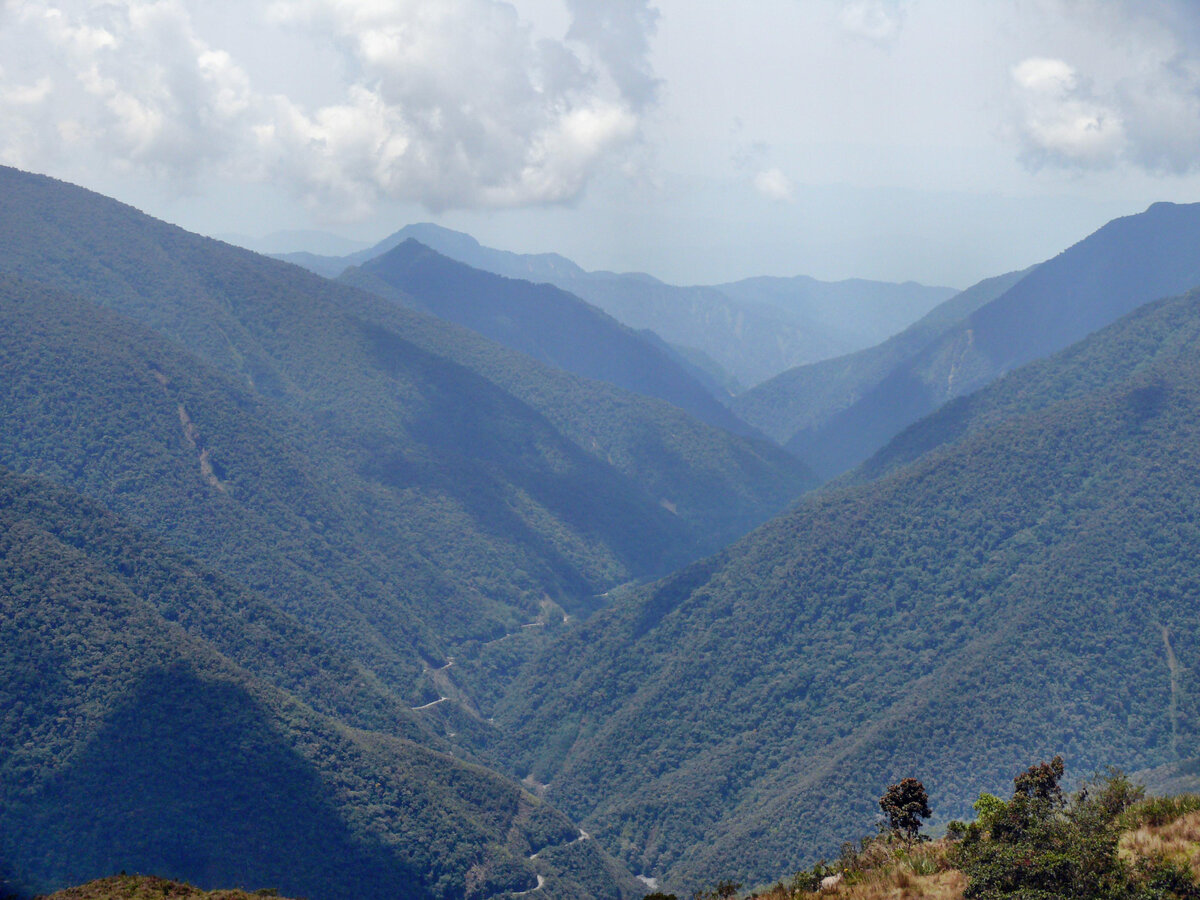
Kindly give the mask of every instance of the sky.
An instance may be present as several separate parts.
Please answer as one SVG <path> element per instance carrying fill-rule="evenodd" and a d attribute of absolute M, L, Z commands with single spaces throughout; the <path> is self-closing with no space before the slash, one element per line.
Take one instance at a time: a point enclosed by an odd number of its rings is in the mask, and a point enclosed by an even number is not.
<path fill-rule="evenodd" d="M 1191 0 L 576 0 L 0 0 L 0 162 L 82 184 L 197 232 L 258 238 L 278 232 L 319 231 L 370 244 L 410 222 L 431 221 L 469 232 L 487 245 L 523 252 L 559 251 L 589 269 L 642 270 L 673 283 L 716 283 L 759 274 L 917 281 L 958 287 L 1051 257 L 1116 216 L 1137 213 L 1155 201 L 1200 202 L 1200 2 Z M 301 250 L 309 237 L 285 238 Z"/>

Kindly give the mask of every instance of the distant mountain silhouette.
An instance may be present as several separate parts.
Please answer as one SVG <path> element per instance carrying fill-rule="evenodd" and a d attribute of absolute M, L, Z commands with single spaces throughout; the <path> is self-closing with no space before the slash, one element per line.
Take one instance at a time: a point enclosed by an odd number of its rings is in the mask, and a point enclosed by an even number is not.
<path fill-rule="evenodd" d="M 948 400 L 969 393 L 1015 367 L 1061 349 L 1149 301 L 1183 292 L 1200 284 L 1200 204 L 1180 205 L 1159 203 L 1140 214 L 1117 219 L 1029 273 L 1000 296 L 981 307 L 912 357 L 902 362 L 850 406 L 824 422 L 795 434 L 786 445 L 824 477 L 831 477 L 862 462 L 902 430 Z"/>
<path fill-rule="evenodd" d="M 793 366 L 865 348 L 896 332 L 954 293 L 953 289 L 853 280 L 828 284 L 809 278 L 756 278 L 721 286 L 673 286 L 641 273 L 588 272 L 559 254 L 518 254 L 484 247 L 471 236 L 427 223 L 406 226 L 371 249 L 339 258 L 290 253 L 281 257 L 329 277 L 383 254 L 411 238 L 459 262 L 500 275 L 555 285 L 588 301 L 632 328 L 651 330 L 686 354 L 699 352 L 728 375 L 715 377 L 714 383 L 755 384 Z"/>
<path fill-rule="evenodd" d="M 509 347 L 517 349 L 558 368 L 670 402 L 706 422 L 746 436 L 761 436 L 714 399 L 709 390 L 668 353 L 599 309 L 552 285 L 501 276 L 455 261 L 410 238 L 389 251 L 343 273 L 338 280 L 400 302 L 468 328 Z"/>
<path fill-rule="evenodd" d="M 985 280 L 945 301 L 906 329 L 878 345 L 844 356 L 788 370 L 734 397 L 730 404 L 736 413 L 782 445 L 787 444 L 798 432 L 815 430 L 837 413 L 850 406 L 889 375 L 891 371 L 918 353 L 977 309 L 997 297 L 1029 273 L 1030 269 Z"/>

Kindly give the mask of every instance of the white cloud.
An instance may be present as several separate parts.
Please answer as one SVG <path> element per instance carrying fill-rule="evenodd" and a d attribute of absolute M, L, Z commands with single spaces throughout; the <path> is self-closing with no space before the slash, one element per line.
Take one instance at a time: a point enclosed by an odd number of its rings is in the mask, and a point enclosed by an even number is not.
<path fill-rule="evenodd" d="M 1094 100 L 1080 84 L 1074 69 L 1061 59 L 1031 58 L 1022 62 L 1012 70 L 1012 77 L 1017 87 L 1020 107 L 1018 128 L 1026 159 L 1033 167 L 1048 163 L 1093 166 L 1109 166 L 1116 162 L 1126 147 L 1125 129 L 1120 114 Z"/>
<path fill-rule="evenodd" d="M 1155 174 L 1183 175 L 1200 170 L 1200 21 L 1193 0 L 1050 0 L 1061 16 L 1072 23 L 1077 34 L 1090 37 L 1087 68 L 1082 72 L 1061 59 L 1032 58 L 1019 63 L 1012 72 L 1017 113 L 1015 131 L 1022 145 L 1022 158 L 1030 167 L 1105 168 L 1120 164 Z"/>
<path fill-rule="evenodd" d="M 851 34 L 882 45 L 889 44 L 897 38 L 903 26 L 906 0 L 843 0 L 840 21 L 843 29 Z"/>
<path fill-rule="evenodd" d="M 5 0 L 0 56 L 8 66 L 0 72 L 0 156 L 19 165 L 89 151 L 120 167 L 149 169 L 182 183 L 211 172 L 283 183 L 314 206 L 339 219 L 363 215 L 382 198 L 421 202 L 433 209 L 559 203 L 576 198 L 599 168 L 638 142 L 642 115 L 656 100 L 658 83 L 648 64 L 648 43 L 657 19 L 647 0 L 568 0 L 572 26 L 563 41 L 539 40 L 510 4 L 495 0 L 275 0 L 263 20 L 246 11 L 248 27 L 281 29 L 334 48 L 341 62 L 339 99 L 314 106 L 301 97 L 256 89 L 245 67 L 220 43 L 198 35 L 192 14 L 203 0 Z"/>
<path fill-rule="evenodd" d="M 794 183 L 778 168 L 771 168 L 758 172 L 755 176 L 753 181 L 755 189 L 762 195 L 772 200 L 789 201 L 793 199 L 794 189 Z"/>

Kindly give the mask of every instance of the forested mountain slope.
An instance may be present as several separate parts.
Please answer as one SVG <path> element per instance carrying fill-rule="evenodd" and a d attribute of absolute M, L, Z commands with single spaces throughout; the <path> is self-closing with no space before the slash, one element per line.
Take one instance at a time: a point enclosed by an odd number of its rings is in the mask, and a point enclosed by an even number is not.
<path fill-rule="evenodd" d="M 1158 302 L 1036 368 L 1003 378 L 978 397 L 979 409 L 1008 409 L 1004 416 L 872 483 L 825 494 L 770 522 L 725 552 L 631 595 L 563 637 L 514 684 L 499 715 L 515 770 L 549 785 L 546 796 L 576 817 L 634 870 L 659 876 L 674 890 L 727 877 L 750 882 L 773 878 L 784 859 L 797 868 L 831 852 L 851 821 L 868 831 L 884 786 L 910 774 L 933 786 L 932 805 L 941 819 L 961 815 L 980 790 L 996 791 L 1029 760 L 1062 753 L 1077 772 L 1112 763 L 1131 771 L 1195 758 L 1200 750 L 1200 505 L 1200 296 Z M 1042 399 L 1022 407 L 1021 393 Z"/>
<path fill-rule="evenodd" d="M 343 273 L 340 280 L 463 326 L 560 369 L 672 403 L 703 421 L 736 433 L 755 434 L 665 351 L 597 308 L 552 285 L 504 277 L 459 263 L 410 239 L 391 250 Z"/>
<path fill-rule="evenodd" d="M 489 725 L 456 683 L 450 660 L 515 633 L 534 634 L 594 608 L 613 585 L 668 569 L 724 543 L 787 504 L 808 482 L 802 468 L 777 448 L 699 422 L 669 404 L 561 372 L 434 317 L 155 221 L 128 207 L 48 178 L 0 170 L 0 467 L 56 482 L 80 495 L 95 528 L 38 518 L 38 531 L 18 522 L 0 530 L 15 554 L 40 554 L 47 533 L 52 559 L 67 559 L 53 542 L 86 530 L 80 576 L 66 560 L 50 605 L 40 604 L 56 562 L 37 557 L 9 593 L 15 612 L 4 620 L 13 705 L 0 744 L 6 759 L 4 861 L 18 859 L 26 882 L 49 887 L 130 866 L 224 884 L 228 873 L 311 897 L 372 896 L 412 880 L 409 896 L 486 897 L 542 885 L 546 897 L 627 895 L 630 875 L 505 778 L 449 760 L 451 744 L 485 746 Z M 535 840 L 522 837 L 544 819 L 558 839 L 532 862 Z M 276 878 L 278 854 L 299 858 L 294 882 Z M 516 658 L 488 672 L 490 689 L 502 689 Z M 128 606 L 130 628 L 93 619 Z M 100 571 L 120 581 L 102 590 L 84 577 Z M 106 658 L 133 674 L 115 682 L 103 668 Z M 90 683 L 87 718 L 70 710 Z M 239 826 L 223 828 L 223 796 Z M 193 790 L 177 780 L 192 771 L 202 775 Z M 78 655 L 81 674 L 57 674 Z M 97 504 L 122 518 L 100 520 Z"/>
<path fill-rule="evenodd" d="M 548 598 L 570 610 L 642 566 L 651 567 L 682 537 L 676 518 L 638 493 L 617 474 L 558 434 L 545 420 L 477 375 L 421 354 L 384 331 L 415 366 L 407 386 L 433 408 L 417 405 L 403 428 L 349 431 L 335 420 L 275 406 L 142 327 L 91 304 L 16 281 L 0 280 L 0 343 L 4 357 L 0 465 L 52 478 L 86 493 L 277 600 L 296 616 L 338 641 L 401 691 L 413 690 L 424 662 L 440 664 L 458 641 L 494 637 L 535 618 Z"/>
<path fill-rule="evenodd" d="M 739 416 L 783 446 L 792 441 L 802 442 L 804 434 L 818 429 L 837 413 L 851 405 L 896 369 L 981 306 L 995 299 L 1032 271 L 1028 269 L 985 280 L 945 301 L 907 328 L 875 346 L 844 356 L 790 369 L 732 398 L 730 406 Z"/>
<path fill-rule="evenodd" d="M 817 428 L 796 434 L 787 445 L 825 478 L 845 471 L 866 459 L 908 425 L 937 409 L 942 403 L 975 390 L 1017 366 L 1058 351 L 1151 300 L 1179 294 L 1200 285 L 1200 204 L 1182 205 L 1159 203 L 1140 214 L 1117 219 L 1036 269 L 995 300 L 983 306 L 917 354 L 900 364 L 852 405 Z"/>
<path fill-rule="evenodd" d="M 290 253 L 281 257 L 331 277 L 383 254 L 410 238 L 469 266 L 513 278 L 550 283 L 583 298 L 632 328 L 651 330 L 669 343 L 718 365 L 742 385 L 753 385 L 794 366 L 867 347 L 918 318 L 921 314 L 954 293 L 951 289 L 861 281 L 829 283 L 806 278 L 750 279 L 723 287 L 670 285 L 641 273 L 588 272 L 558 254 L 519 254 L 483 247 L 471 236 L 427 223 L 407 226 L 371 248 L 339 259 Z M 882 334 L 879 321 L 855 313 L 882 306 L 890 311 Z"/>
<path fill-rule="evenodd" d="M 151 871 L 213 887 L 232 884 L 270 886 L 297 897 L 333 898 L 489 898 L 542 885 L 547 896 L 583 898 L 636 896 L 632 878 L 585 841 L 567 819 L 503 778 L 451 756 L 404 705 L 335 647 L 296 623 L 266 599 L 175 551 L 70 491 L 0 469 L 0 851 L 8 889 L 43 892 L 122 870 Z"/>
<path fill-rule="evenodd" d="M 465 331 L 288 266 L 167 226 L 113 201 L 53 180 L 6 169 L 0 171 L 0 270 L 71 291 L 137 319 L 245 385 L 253 397 L 303 419 L 312 444 L 334 448 L 372 497 L 410 524 L 408 543 L 446 578 L 477 581 L 508 625 L 529 621 L 546 596 L 565 607 L 576 606 L 613 583 L 652 572 L 717 546 L 786 505 L 806 484 L 802 469 L 780 451 L 702 425 L 660 403 L 548 370 Z M 490 556 L 492 543 L 523 548 L 503 566 Z M 610 538 L 625 544 L 632 557 L 605 545 Z M 501 382 L 523 384 L 520 400 Z"/>

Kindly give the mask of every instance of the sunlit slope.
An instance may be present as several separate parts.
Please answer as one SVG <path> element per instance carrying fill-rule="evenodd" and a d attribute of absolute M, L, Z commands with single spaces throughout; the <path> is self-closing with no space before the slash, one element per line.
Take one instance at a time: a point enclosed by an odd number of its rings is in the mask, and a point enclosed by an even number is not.
<path fill-rule="evenodd" d="M 777 512 L 811 483 L 802 466 L 778 451 L 697 422 L 661 403 L 553 370 L 460 328 L 270 260 L 157 222 L 124 205 L 51 179 L 0 168 L 0 269 L 101 303 L 166 335 L 270 404 L 309 418 L 317 437 L 334 445 L 386 491 L 408 491 L 403 504 L 432 536 L 419 550 L 436 560 L 453 542 L 436 539 L 439 531 L 476 530 L 544 547 L 533 554 L 560 554 L 568 540 L 575 586 L 565 593 L 536 576 L 534 609 L 544 593 L 570 607 L 618 580 L 659 571 L 716 547 Z M 638 558 L 620 559 L 599 546 L 610 538 L 625 542 Z M 511 605 L 511 592 L 496 590 L 495 600 Z M 630 501 L 643 511 L 626 517 Z M 486 560 L 487 573 L 501 568 Z M 580 466 L 592 474 L 576 478 Z"/>
<path fill-rule="evenodd" d="M 4 353 L 0 462 L 19 471 L 41 474 L 83 491 L 272 598 L 374 667 L 395 686 L 411 684 L 424 661 L 439 664 L 457 640 L 492 637 L 535 617 L 547 597 L 569 609 L 641 567 L 653 567 L 672 542 L 673 517 L 628 486 L 620 476 L 560 436 L 543 418 L 478 376 L 398 343 L 399 365 L 420 364 L 408 386 L 423 389 L 403 430 L 355 430 L 327 417 L 275 405 L 138 325 L 85 302 L 12 280 L 0 283 L 0 342 Z"/>
<path fill-rule="evenodd" d="M 1200 531 L 1200 303 L 1193 296 L 1154 305 L 1041 365 L 995 383 L 974 402 L 1012 413 L 866 486 L 831 493 L 769 523 L 726 552 L 637 593 L 569 635 L 526 672 L 498 720 L 510 731 L 513 765 L 549 785 L 547 796 L 578 817 L 632 867 L 684 888 L 728 876 L 754 883 L 834 850 L 850 822 L 869 831 L 881 789 L 899 777 L 916 774 L 932 786 L 938 817 L 960 815 L 981 788 L 997 790 L 1028 760 L 1062 752 L 1077 772 L 1111 764 L 1134 770 L 1195 758 L 1200 747 L 1200 564 L 1194 552 Z M 1020 393 L 1035 393 L 1045 400 L 1017 413 Z"/>

